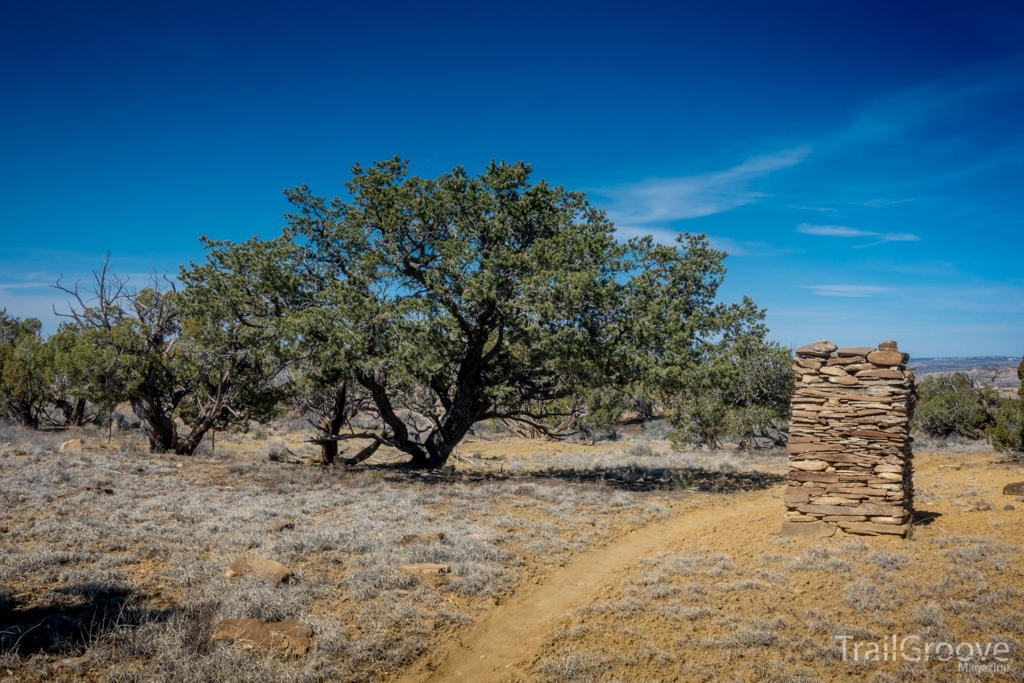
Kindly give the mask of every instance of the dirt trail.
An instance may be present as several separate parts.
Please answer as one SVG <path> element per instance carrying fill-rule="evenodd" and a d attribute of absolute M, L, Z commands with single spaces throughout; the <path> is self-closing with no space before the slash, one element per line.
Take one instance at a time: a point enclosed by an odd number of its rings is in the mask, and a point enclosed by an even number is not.
<path fill-rule="evenodd" d="M 451 680 L 494 683 L 533 679 L 530 669 L 541 646 L 558 619 L 574 608 L 581 606 L 606 586 L 618 586 L 621 573 L 647 554 L 666 549 L 682 536 L 710 530 L 726 521 L 737 518 L 752 518 L 779 511 L 781 501 L 768 490 L 714 503 L 711 507 L 672 517 L 621 537 L 602 547 L 579 555 L 570 564 L 555 571 L 539 584 L 518 587 L 514 596 L 466 631 L 433 658 L 433 663 L 409 672 L 396 680 L 402 683 L 425 683 Z"/>

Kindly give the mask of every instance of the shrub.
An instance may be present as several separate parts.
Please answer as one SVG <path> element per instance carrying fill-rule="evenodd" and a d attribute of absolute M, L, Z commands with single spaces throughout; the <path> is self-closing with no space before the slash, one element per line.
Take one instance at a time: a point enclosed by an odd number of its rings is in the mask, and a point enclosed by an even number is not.
<path fill-rule="evenodd" d="M 994 424 L 989 426 L 986 435 L 988 441 L 994 449 L 1018 459 L 1024 459 L 1024 400 L 1011 398 L 1005 400 L 996 412 L 994 418 Z"/>
<path fill-rule="evenodd" d="M 987 427 L 995 423 L 994 413 L 1002 401 L 996 391 L 987 387 L 979 387 L 964 373 L 949 374 L 925 377 L 918 387 L 918 401 L 913 425 L 929 436 L 938 437 L 961 436 L 974 439 L 983 438 Z"/>

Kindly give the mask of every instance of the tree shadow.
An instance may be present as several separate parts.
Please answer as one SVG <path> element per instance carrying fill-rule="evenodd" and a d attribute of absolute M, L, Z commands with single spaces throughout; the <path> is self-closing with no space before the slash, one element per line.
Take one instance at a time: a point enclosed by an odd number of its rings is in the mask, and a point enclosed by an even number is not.
<path fill-rule="evenodd" d="M 65 586 L 49 591 L 40 605 L 36 600 L 25 605 L 0 586 L 0 653 L 12 652 L 20 656 L 42 653 L 56 654 L 84 650 L 91 640 L 118 627 L 137 625 L 145 621 L 158 621 L 166 618 L 165 612 L 146 609 L 132 590 L 121 586 L 91 582 Z"/>
<path fill-rule="evenodd" d="M 399 482 L 448 483 L 471 482 L 530 482 L 559 481 L 571 483 L 600 485 L 617 490 L 642 492 L 659 491 L 699 491 L 717 493 L 733 493 L 766 489 L 786 482 L 786 475 L 757 471 L 719 471 L 688 467 L 647 467 L 635 465 L 593 469 L 564 468 L 519 473 L 497 472 L 468 472 L 447 468 L 436 470 L 422 470 L 410 469 L 399 464 L 375 464 L 348 468 L 348 471 L 368 471 L 383 472 L 385 480 Z"/>

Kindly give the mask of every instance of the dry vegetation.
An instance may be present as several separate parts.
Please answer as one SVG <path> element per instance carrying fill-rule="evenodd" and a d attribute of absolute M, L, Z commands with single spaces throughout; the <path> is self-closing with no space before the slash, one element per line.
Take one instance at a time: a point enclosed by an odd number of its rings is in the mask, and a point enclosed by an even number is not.
<path fill-rule="evenodd" d="M 999 493 L 1004 482 L 1023 478 L 1022 471 L 966 444 L 936 444 L 941 454 L 917 456 L 919 522 L 913 540 L 867 538 L 779 539 L 784 453 L 750 456 L 733 451 L 674 452 L 662 441 L 638 438 L 593 444 L 516 440 L 484 430 L 461 446 L 456 467 L 428 475 L 394 468 L 383 449 L 368 467 L 348 471 L 287 463 L 304 457 L 303 432 L 282 427 L 233 436 L 218 435 L 217 452 L 191 457 L 149 455 L 135 431 L 116 433 L 109 447 L 102 432 L 50 433 L 0 427 L 0 681 L 69 680 L 147 681 L 427 680 L 423 662 L 436 659 L 506 602 L 517 587 L 540 583 L 589 549 L 615 543 L 632 530 L 693 511 L 755 498 L 767 499 L 771 515 L 722 522 L 685 536 L 634 563 L 569 614 L 552 615 L 551 629 L 508 675 L 537 681 L 846 680 L 968 680 L 952 663 L 923 665 L 844 663 L 833 636 L 845 634 L 872 641 L 893 633 L 957 640 L 1006 639 L 1019 678 L 1024 634 L 1024 584 L 1020 568 L 1023 503 Z M 290 660 L 209 641 L 209 629 L 222 618 L 295 619 L 313 629 L 317 644 L 305 658 Z M 295 570 L 295 580 L 275 587 L 252 578 L 224 579 L 226 565 L 247 552 L 283 562 Z M 433 583 L 395 570 L 412 561 L 450 564 L 454 574 Z M 441 543 L 401 547 L 403 534 L 444 532 Z M 86 443 L 83 451 L 58 454 L 58 444 L 77 435 Z M 278 519 L 294 520 L 295 528 L 271 535 L 264 528 Z"/>

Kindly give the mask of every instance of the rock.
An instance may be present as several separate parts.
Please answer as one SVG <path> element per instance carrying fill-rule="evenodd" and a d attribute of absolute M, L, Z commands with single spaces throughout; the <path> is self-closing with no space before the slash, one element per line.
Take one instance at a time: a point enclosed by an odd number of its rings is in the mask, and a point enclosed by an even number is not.
<path fill-rule="evenodd" d="M 847 372 L 842 367 L 838 366 L 828 366 L 821 369 L 821 374 L 829 376 L 840 377 L 845 377 L 849 376 Z"/>
<path fill-rule="evenodd" d="M 77 451 L 82 450 L 83 445 L 81 439 L 73 439 L 63 442 L 59 447 L 59 452 L 63 453 L 73 451 Z"/>
<path fill-rule="evenodd" d="M 898 346 L 896 341 L 890 341 L 884 341 L 879 343 L 878 348 L 879 351 L 898 351 Z"/>
<path fill-rule="evenodd" d="M 1024 482 L 1014 482 L 1016 483 L 1011 483 L 1004 486 L 1003 491 L 1003 495 L 1024 495 Z"/>
<path fill-rule="evenodd" d="M 259 648 L 277 651 L 292 656 L 300 657 L 306 654 L 312 645 L 313 633 L 309 628 L 290 620 L 275 622 L 256 619 L 224 619 L 211 629 L 211 639 L 215 641 L 233 641 L 246 648 Z"/>
<path fill-rule="evenodd" d="M 820 369 L 822 367 L 822 363 L 813 359 L 809 359 L 795 358 L 794 361 L 795 364 L 803 368 L 814 370 Z"/>
<path fill-rule="evenodd" d="M 785 537 L 829 537 L 834 535 L 836 530 L 835 526 L 817 521 L 813 522 L 800 523 L 787 520 L 782 523 L 781 535 Z"/>
<path fill-rule="evenodd" d="M 842 357 L 847 357 L 866 356 L 871 353 L 875 352 L 875 348 L 871 347 L 851 347 L 849 348 L 841 348 L 836 351 L 837 356 Z"/>
<path fill-rule="evenodd" d="M 409 534 L 405 535 L 400 539 L 399 544 L 402 547 L 407 547 L 413 545 L 427 545 L 440 542 L 446 538 L 445 533 L 433 533 L 429 534 Z"/>
<path fill-rule="evenodd" d="M 257 576 L 266 582 L 274 584 L 286 581 L 293 576 L 292 570 L 286 566 L 273 560 L 268 560 L 257 557 L 244 557 L 236 559 L 224 572 L 225 578 L 241 577 L 251 574 Z"/>
<path fill-rule="evenodd" d="M 903 364 L 903 354 L 897 351 L 876 351 L 868 354 L 867 360 L 875 365 L 884 366 L 897 366 Z"/>
<path fill-rule="evenodd" d="M 278 533 L 287 529 L 294 529 L 295 525 L 294 521 L 290 520 L 280 520 L 268 524 L 265 530 L 268 533 Z"/>
<path fill-rule="evenodd" d="M 1017 509 L 1011 504 L 1008 504 L 1004 505 L 1003 510 L 1008 511 L 1013 511 Z"/>
<path fill-rule="evenodd" d="M 860 380 L 855 377 L 846 375 L 847 376 L 833 377 L 829 377 L 829 382 L 834 384 L 843 385 L 856 385 L 860 384 Z"/>
<path fill-rule="evenodd" d="M 79 656 L 79 657 L 59 659 L 51 665 L 51 668 L 64 671 L 75 671 L 81 673 L 92 663 L 88 656 Z"/>

